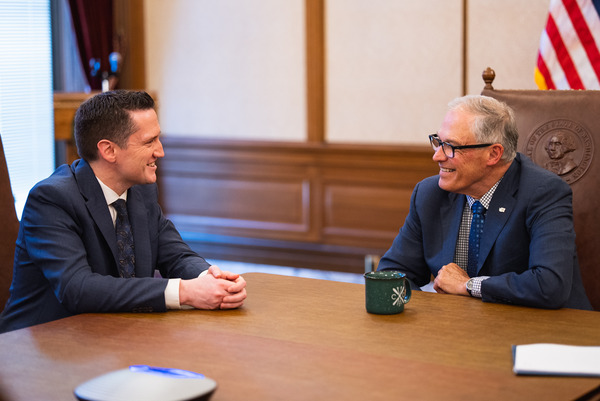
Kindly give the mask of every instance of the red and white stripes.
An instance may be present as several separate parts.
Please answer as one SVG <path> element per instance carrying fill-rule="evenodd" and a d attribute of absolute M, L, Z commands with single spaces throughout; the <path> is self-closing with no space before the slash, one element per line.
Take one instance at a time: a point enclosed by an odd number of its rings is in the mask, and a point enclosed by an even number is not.
<path fill-rule="evenodd" d="M 546 26 L 541 36 L 537 64 L 535 71 L 535 81 L 540 89 L 600 89 L 600 0 L 552 0 L 550 4 L 550 10 Z"/>

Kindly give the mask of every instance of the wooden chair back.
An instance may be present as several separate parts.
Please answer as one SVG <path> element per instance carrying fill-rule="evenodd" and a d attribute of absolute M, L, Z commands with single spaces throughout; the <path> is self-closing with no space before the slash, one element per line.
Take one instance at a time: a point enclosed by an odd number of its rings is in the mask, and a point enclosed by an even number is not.
<path fill-rule="evenodd" d="M 573 207 L 577 249 L 583 282 L 588 296 L 595 310 L 600 310 L 600 265 L 596 260 L 596 251 L 600 250 L 600 158 L 600 91 L 594 90 L 496 90 L 492 85 L 496 73 L 489 67 L 483 74 L 485 85 L 482 94 L 505 102 L 514 110 L 519 133 L 519 151 L 532 158 L 535 163 L 557 174 L 571 186 L 573 193 Z"/>
<path fill-rule="evenodd" d="M 14 200 L 5 156 L 1 138 L 0 136 L 0 220 L 2 224 L 0 231 L 0 311 L 3 309 L 9 297 L 9 290 L 12 279 L 15 245 L 19 228 L 19 222 L 16 214 Z"/>

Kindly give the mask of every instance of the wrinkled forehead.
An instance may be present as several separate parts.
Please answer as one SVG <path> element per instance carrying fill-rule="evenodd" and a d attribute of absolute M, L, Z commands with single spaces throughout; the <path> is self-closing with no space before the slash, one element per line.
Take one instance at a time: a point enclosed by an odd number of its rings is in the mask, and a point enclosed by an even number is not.
<path fill-rule="evenodd" d="M 447 112 L 438 131 L 438 135 L 442 141 L 454 144 L 464 144 L 473 142 L 475 137 L 472 131 L 472 127 L 474 118 L 472 114 L 458 108 L 450 110 Z"/>

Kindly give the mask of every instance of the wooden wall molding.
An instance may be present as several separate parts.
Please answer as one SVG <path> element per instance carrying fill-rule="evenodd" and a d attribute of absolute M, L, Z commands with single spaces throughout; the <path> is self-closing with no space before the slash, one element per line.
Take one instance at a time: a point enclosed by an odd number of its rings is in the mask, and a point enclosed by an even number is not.
<path fill-rule="evenodd" d="M 324 142 L 326 134 L 326 88 L 325 45 L 326 41 L 325 34 L 325 0 L 305 0 L 305 26 L 306 48 L 307 110 L 307 142 Z"/>
<path fill-rule="evenodd" d="M 162 205 L 167 216 L 175 223 L 185 240 L 205 257 L 355 272 L 364 271 L 364 255 L 381 254 L 387 250 L 408 212 L 410 196 L 414 185 L 423 178 L 437 173 L 437 166 L 432 161 L 430 147 L 367 145 L 339 145 L 319 143 L 302 143 L 216 140 L 165 136 L 162 140 L 166 156 L 159 163 L 159 183 Z"/>
<path fill-rule="evenodd" d="M 56 167 L 65 163 L 70 163 L 79 158 L 75 142 L 73 130 L 73 121 L 77 109 L 82 102 L 99 93 L 95 91 L 90 93 L 68 92 L 55 92 L 53 96 L 54 124 L 55 150 L 55 161 Z"/>
<path fill-rule="evenodd" d="M 122 68 L 117 85 L 118 89 L 146 89 L 145 46 L 144 21 L 144 0 L 113 0 L 113 18 L 114 34 L 117 39 L 123 58 Z"/>

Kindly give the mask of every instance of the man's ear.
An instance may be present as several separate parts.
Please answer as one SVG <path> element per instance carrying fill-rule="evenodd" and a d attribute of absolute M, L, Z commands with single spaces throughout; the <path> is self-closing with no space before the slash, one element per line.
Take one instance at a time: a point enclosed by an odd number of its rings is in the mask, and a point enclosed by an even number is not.
<path fill-rule="evenodd" d="M 494 144 L 490 146 L 490 148 L 488 161 L 488 165 L 494 165 L 498 164 L 501 160 L 502 155 L 503 157 L 504 150 L 503 146 L 500 144 Z"/>
<path fill-rule="evenodd" d="M 99 157 L 105 160 L 110 163 L 114 162 L 116 158 L 116 151 L 117 151 L 115 143 L 111 141 L 106 139 L 101 139 L 97 144 L 98 153 Z"/>

